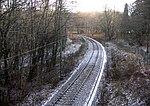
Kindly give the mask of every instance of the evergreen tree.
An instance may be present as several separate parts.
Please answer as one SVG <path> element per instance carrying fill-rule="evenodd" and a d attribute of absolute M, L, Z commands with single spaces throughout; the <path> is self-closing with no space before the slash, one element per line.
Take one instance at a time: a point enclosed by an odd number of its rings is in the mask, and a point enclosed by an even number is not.
<path fill-rule="evenodd" d="M 134 36 L 134 38 L 140 45 L 147 44 L 147 48 L 149 43 L 150 38 L 149 40 L 150 34 L 149 36 L 150 28 L 150 10 L 149 12 L 150 8 L 150 1 L 148 0 L 136 0 L 134 4 L 134 8 L 133 6 L 134 9 L 131 15 L 132 21 L 132 28 Z"/>
<path fill-rule="evenodd" d="M 130 21 L 129 21 L 128 8 L 128 4 L 126 2 L 125 6 L 124 11 L 122 18 L 121 25 L 121 30 L 120 28 L 121 32 L 121 36 L 124 38 L 126 38 L 125 35 L 127 35 L 129 33 L 130 29 L 130 24 L 129 26 Z"/>

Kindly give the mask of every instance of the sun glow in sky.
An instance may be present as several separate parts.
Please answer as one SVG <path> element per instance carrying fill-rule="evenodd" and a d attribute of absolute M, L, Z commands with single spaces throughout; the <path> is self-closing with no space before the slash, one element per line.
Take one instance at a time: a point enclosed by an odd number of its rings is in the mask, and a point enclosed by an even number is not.
<path fill-rule="evenodd" d="M 136 0 L 74 0 L 77 1 L 76 7 L 75 10 L 78 11 L 86 12 L 99 11 L 103 11 L 106 5 L 108 6 L 106 7 L 117 10 L 121 12 L 123 12 L 125 3 L 126 3 L 130 4 L 134 2 Z"/>

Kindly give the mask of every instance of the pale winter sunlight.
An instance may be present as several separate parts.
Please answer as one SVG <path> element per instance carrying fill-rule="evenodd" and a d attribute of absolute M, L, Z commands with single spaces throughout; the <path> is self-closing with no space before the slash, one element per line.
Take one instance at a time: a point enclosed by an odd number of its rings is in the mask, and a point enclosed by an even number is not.
<path fill-rule="evenodd" d="M 125 3 L 128 3 L 129 5 L 135 1 L 136 0 L 75 0 L 77 1 L 77 5 L 75 11 L 89 12 L 98 11 L 103 11 L 106 5 L 109 9 L 110 8 L 117 10 L 121 12 L 123 12 Z"/>
<path fill-rule="evenodd" d="M 78 106 L 150 106 L 150 0 L 0 0 L 0 106 Z"/>

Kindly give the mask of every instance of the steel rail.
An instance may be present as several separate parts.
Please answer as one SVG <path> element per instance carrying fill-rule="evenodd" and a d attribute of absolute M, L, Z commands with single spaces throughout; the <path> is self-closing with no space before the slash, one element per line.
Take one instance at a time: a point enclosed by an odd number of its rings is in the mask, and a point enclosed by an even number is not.
<path fill-rule="evenodd" d="M 82 84 L 76 87 L 78 88 L 76 92 L 74 93 L 72 98 L 67 98 L 70 100 L 66 100 L 70 102 L 69 104 L 61 104 L 61 102 L 58 104 L 63 105 L 72 105 L 74 101 L 75 98 L 83 87 L 85 83 L 88 79 L 91 74 L 91 71 L 92 73 L 94 66 L 95 68 L 95 64 L 93 64 L 92 69 L 91 67 L 90 72 L 88 69 L 89 72 L 87 72 L 87 76 L 83 77 L 82 77 L 82 72 L 80 76 L 80 78 L 81 76 L 83 80 L 81 83 Z M 96 59 L 94 63 L 96 62 L 97 62 L 97 57 L 98 59 L 99 50 L 96 56 Z M 93 45 L 93 53 L 95 48 Z M 98 49 L 98 45 L 96 43 L 96 45 Z M 62 95 L 64 96 L 68 95 L 66 94 Z M 94 45 L 93 41 L 92 44 Z M 83 74 L 85 74 L 84 72 Z M 91 60 L 90 59 L 90 61 L 91 61 Z M 86 68 L 87 68 L 87 67 L 86 66 Z M 61 96 L 61 98 L 62 98 L 62 97 Z"/>
<path fill-rule="evenodd" d="M 74 75 L 75 79 L 74 77 L 73 80 L 67 83 L 71 83 L 68 85 L 67 84 L 63 86 L 67 86 L 62 92 L 61 90 L 57 93 L 59 93 L 57 96 L 57 94 L 45 105 L 43 106 L 53 106 L 58 105 L 60 106 L 65 105 L 69 106 L 67 105 L 72 105 L 76 96 L 77 96 L 80 91 L 84 85 L 85 83 L 88 79 L 91 73 L 95 66 L 95 64 L 92 65 L 92 67 L 87 66 L 91 63 L 89 62 L 93 62 L 92 58 L 94 58 L 95 59 L 94 62 L 95 63 L 97 63 L 99 54 L 100 54 L 99 51 L 94 55 L 94 51 L 95 49 L 99 49 L 99 48 L 98 44 L 94 41 L 90 39 L 88 39 L 88 43 L 89 41 L 92 45 L 92 49 L 93 49 L 89 59 L 87 63 L 88 64 L 83 65 L 85 66 L 80 67 L 80 70 L 78 70 L 78 74 L 77 72 L 75 76 Z M 89 67 L 90 69 L 90 70 L 88 69 Z M 79 80 L 80 77 L 80 82 Z M 93 57 L 95 56 L 95 58 Z M 68 99 L 67 97 L 68 95 Z M 86 74 L 88 75 L 85 75 Z M 77 89 L 74 89 L 75 88 Z M 74 91 L 76 92 L 73 92 Z"/>
<path fill-rule="evenodd" d="M 101 45 L 103 44 L 101 44 L 97 41 L 92 39 L 93 41 L 97 43 L 97 46 L 98 44 L 101 49 L 102 47 L 102 52 L 103 51 L 101 55 L 102 55 L 103 59 L 103 61 L 101 61 L 101 65 L 99 66 L 99 70 L 97 74 L 98 74 L 95 79 L 95 81 L 88 97 L 88 99 L 87 97 L 85 104 L 84 102 L 84 106 L 93 106 L 94 105 L 95 106 L 95 104 L 93 104 L 94 99 L 95 100 L 98 87 L 100 83 L 101 77 L 102 79 L 102 75 L 105 65 L 105 64 L 107 61 L 106 52 L 103 46 Z M 91 39 L 90 37 L 89 39 Z"/>
<path fill-rule="evenodd" d="M 94 52 L 92 52 L 92 54 L 90 56 L 89 61 L 88 59 L 87 64 L 81 66 L 83 67 L 80 67 L 80 71 L 79 69 L 76 74 L 73 76 L 72 77 L 68 82 L 69 83 L 67 83 L 63 86 L 61 88 L 58 92 L 58 93 L 53 96 L 55 97 L 52 97 L 50 101 L 44 105 L 42 106 L 53 106 L 55 103 L 56 105 L 56 103 L 65 92 L 67 92 L 67 91 L 70 87 L 70 85 L 71 87 L 78 78 L 87 66 L 90 61 L 92 57 Z"/>

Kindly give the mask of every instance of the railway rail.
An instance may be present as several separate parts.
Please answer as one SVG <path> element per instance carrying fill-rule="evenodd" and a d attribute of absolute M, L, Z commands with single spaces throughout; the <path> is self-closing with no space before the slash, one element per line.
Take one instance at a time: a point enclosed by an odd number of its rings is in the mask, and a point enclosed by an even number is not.
<path fill-rule="evenodd" d="M 100 77 L 101 77 L 104 66 L 105 60 L 105 51 L 103 47 L 96 41 L 92 39 L 87 37 L 82 37 L 87 41 L 88 45 L 88 49 L 82 62 L 81 63 L 71 76 L 56 92 L 47 100 L 43 106 L 84 106 L 82 105 L 88 106 L 92 104 L 93 99 L 95 95 L 92 95 L 95 93 L 96 89 L 97 86 L 98 88 Z"/>

